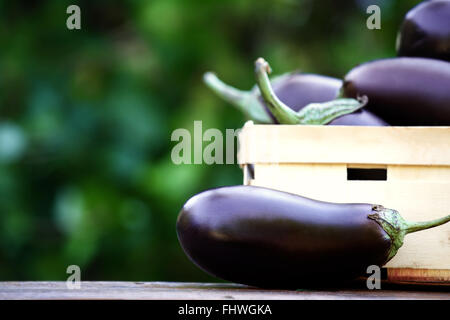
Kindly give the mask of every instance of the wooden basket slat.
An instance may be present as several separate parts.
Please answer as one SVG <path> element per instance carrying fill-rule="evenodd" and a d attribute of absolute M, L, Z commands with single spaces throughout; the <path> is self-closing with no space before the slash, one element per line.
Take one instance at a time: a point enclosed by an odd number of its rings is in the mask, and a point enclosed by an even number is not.
<path fill-rule="evenodd" d="M 239 154 L 240 163 L 349 163 L 372 164 L 423 165 L 437 165 L 450 166 L 450 127 L 378 127 L 342 126 L 313 126 L 291 125 L 253 125 L 252 122 L 247 122 L 239 136 L 240 145 Z"/>

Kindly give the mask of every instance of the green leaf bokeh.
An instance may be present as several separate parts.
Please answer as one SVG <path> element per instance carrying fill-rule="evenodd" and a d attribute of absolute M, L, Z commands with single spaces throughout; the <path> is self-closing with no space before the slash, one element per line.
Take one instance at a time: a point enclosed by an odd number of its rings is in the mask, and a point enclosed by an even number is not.
<path fill-rule="evenodd" d="M 175 231 L 175 222 L 180 208 L 190 196 L 209 188 L 242 183 L 242 173 L 237 165 L 174 165 L 170 159 L 172 131 L 178 128 L 193 129 L 193 120 L 203 120 L 203 128 L 234 129 L 241 128 L 245 120 L 243 116 L 208 90 L 202 82 L 202 73 L 212 69 L 229 84 L 245 89 L 254 85 L 253 62 L 260 55 L 268 60 L 276 74 L 296 69 L 340 77 L 357 64 L 372 59 L 394 56 L 396 33 L 405 13 L 419 0 L 356 1 L 312 0 L 220 0 L 39 1 L 0 1 L 0 280 L 66 280 L 66 266 L 75 264 L 81 267 L 83 280 L 174 281 L 219 281 L 204 273 L 188 260 L 179 246 Z M 371 4 L 379 4 L 382 14 L 382 30 L 367 30 L 365 9 Z M 66 29 L 66 9 L 72 3 L 81 7 L 82 30 Z"/>

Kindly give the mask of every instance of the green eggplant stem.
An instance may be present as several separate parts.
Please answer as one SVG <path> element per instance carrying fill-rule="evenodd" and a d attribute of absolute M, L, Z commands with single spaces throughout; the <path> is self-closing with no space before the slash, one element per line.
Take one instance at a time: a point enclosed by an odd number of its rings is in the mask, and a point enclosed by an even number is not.
<path fill-rule="evenodd" d="M 206 72 L 203 77 L 205 84 L 219 96 L 228 102 L 236 106 L 240 106 L 240 108 L 245 108 L 244 104 L 246 99 L 250 93 L 247 91 L 240 90 L 228 85 L 219 79 L 216 74 L 210 72 Z"/>
<path fill-rule="evenodd" d="M 367 104 L 368 100 L 366 95 L 358 100 L 346 98 L 338 99 L 322 103 L 313 103 L 309 104 L 297 112 L 294 111 L 282 102 L 276 95 L 271 85 L 268 75 L 271 71 L 269 64 L 262 58 L 258 58 L 255 62 L 255 71 L 256 81 L 262 96 L 266 103 L 270 111 L 280 124 L 293 124 L 316 125 L 323 125 L 328 123 L 341 116 L 352 113 L 362 108 Z"/>
<path fill-rule="evenodd" d="M 407 234 L 431 228 L 444 224 L 450 221 L 450 215 L 447 215 L 447 216 L 437 219 L 429 221 L 423 222 L 407 222 L 408 227 L 407 225 L 406 232 Z"/>
<path fill-rule="evenodd" d="M 237 89 L 223 82 L 213 72 L 206 72 L 203 77 L 205 84 L 220 97 L 232 105 L 245 114 L 249 118 L 260 123 L 272 123 L 272 119 L 261 104 L 253 94 L 252 91 L 245 91 Z"/>
<path fill-rule="evenodd" d="M 406 234 L 428 229 L 444 224 L 450 221 L 450 215 L 434 220 L 423 222 L 408 222 L 395 210 L 389 209 L 379 205 L 374 205 L 372 209 L 374 212 L 367 217 L 377 222 L 384 230 L 391 241 L 391 247 L 388 253 L 388 257 L 386 262 L 393 258 L 403 243 L 403 241 Z"/>
<path fill-rule="evenodd" d="M 283 103 L 276 95 L 271 85 L 268 75 L 271 71 L 269 64 L 262 58 L 258 58 L 255 63 L 255 72 L 257 84 L 260 90 L 261 94 L 267 105 L 270 111 L 280 124 L 298 124 L 299 120 L 297 116 L 297 113 Z"/>

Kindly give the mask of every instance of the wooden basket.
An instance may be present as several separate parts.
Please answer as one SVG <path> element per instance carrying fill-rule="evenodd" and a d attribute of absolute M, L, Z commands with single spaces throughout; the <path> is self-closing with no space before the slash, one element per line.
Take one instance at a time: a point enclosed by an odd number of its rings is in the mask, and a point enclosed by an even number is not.
<path fill-rule="evenodd" d="M 244 184 L 271 188 L 297 194 L 319 200 L 344 203 L 355 202 L 379 204 L 398 210 L 405 219 L 412 221 L 430 220 L 450 214 L 450 127 L 377 127 L 341 126 L 262 125 L 255 125 L 250 121 L 245 124 L 239 135 L 239 147 L 238 160 L 244 172 Z M 392 260 L 386 265 L 388 281 L 399 282 L 450 284 L 450 223 L 431 229 L 407 235 L 403 246 Z"/>

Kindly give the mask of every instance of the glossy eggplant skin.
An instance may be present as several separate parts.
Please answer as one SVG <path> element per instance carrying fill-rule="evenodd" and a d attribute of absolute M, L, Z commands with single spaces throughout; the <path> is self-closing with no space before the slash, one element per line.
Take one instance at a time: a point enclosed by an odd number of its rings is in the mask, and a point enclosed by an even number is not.
<path fill-rule="evenodd" d="M 432 58 L 450 61 L 450 0 L 436 0 L 430 1 L 422 2 L 407 13 L 400 29 L 397 41 L 397 52 L 399 56 L 411 56 Z"/>
<path fill-rule="evenodd" d="M 206 272 L 223 279 L 234 282 L 268 288 L 297 288 L 309 286 L 331 285 L 348 281 L 360 275 L 366 275 L 367 266 L 385 264 L 391 244 L 391 240 L 377 222 L 368 218 L 373 210 L 372 204 L 337 204 L 318 201 L 287 193 L 259 187 L 247 186 L 235 186 L 210 190 L 196 195 L 186 202 L 179 215 L 177 222 L 177 234 L 182 247 L 191 260 Z"/>
<path fill-rule="evenodd" d="M 281 101 L 295 111 L 298 111 L 310 103 L 319 103 L 329 101 L 336 98 L 342 85 L 342 81 L 338 79 L 321 75 L 302 73 L 293 73 L 284 77 L 280 81 L 276 81 L 272 83 L 273 88 L 275 93 Z M 345 125 L 376 126 L 387 126 L 387 123 L 367 110 L 362 109 L 354 113 L 345 115 L 330 122 L 329 125 Z M 260 96 L 259 98 L 260 102 L 263 104 L 267 112 L 271 117 L 274 123 L 278 123 L 277 122 Z"/>
<path fill-rule="evenodd" d="M 387 121 L 390 125 L 411 126 L 450 126 L 450 62 L 433 59 L 403 57 L 399 58 L 383 59 L 365 63 L 354 68 L 345 77 L 343 91 L 345 97 L 355 97 L 365 94 L 368 98 L 368 103 L 365 108 Z"/>

